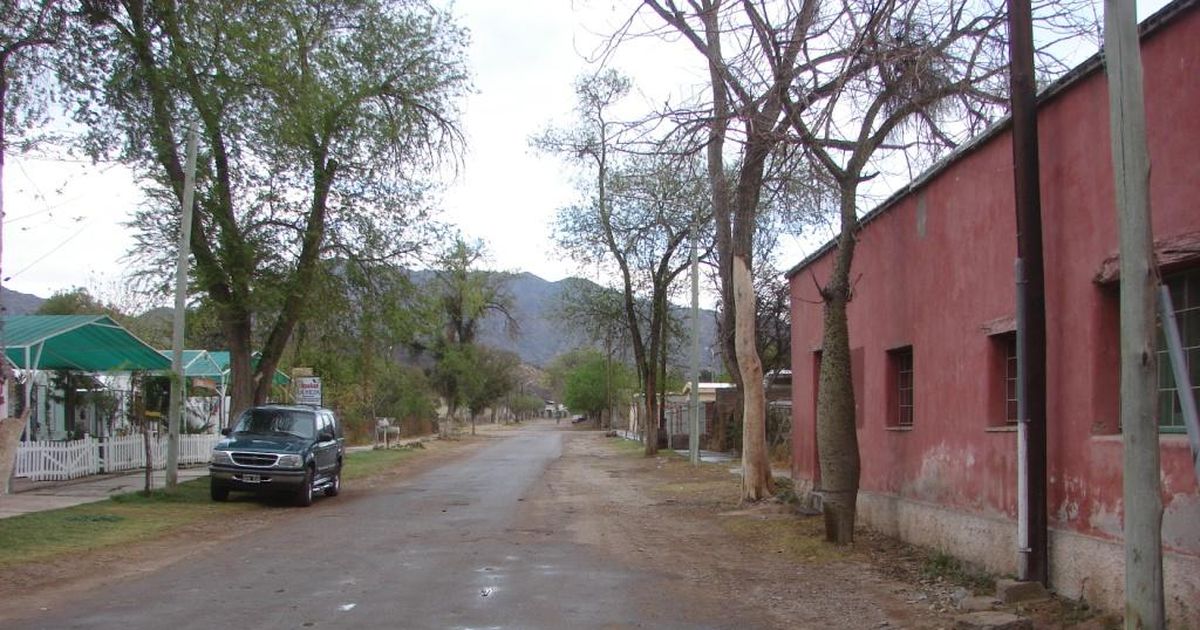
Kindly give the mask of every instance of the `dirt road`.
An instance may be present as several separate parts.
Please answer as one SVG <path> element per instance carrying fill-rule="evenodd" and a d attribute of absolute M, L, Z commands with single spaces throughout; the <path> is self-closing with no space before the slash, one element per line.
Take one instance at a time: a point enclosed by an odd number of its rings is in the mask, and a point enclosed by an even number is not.
<path fill-rule="evenodd" d="M 644 459 L 596 432 L 579 432 L 543 425 L 466 445 L 460 458 L 412 475 L 346 491 L 309 509 L 280 509 L 218 529 L 201 528 L 124 555 L 108 554 L 49 567 L 54 580 L 0 574 L 0 595 L 6 599 L 0 622 L 9 628 L 304 628 L 626 628 L 805 628 L 950 627 L 950 617 L 933 611 L 912 586 L 890 580 L 856 555 L 844 555 L 795 532 L 810 525 L 772 509 L 737 511 L 736 478 L 720 465 L 694 469 L 676 458 Z"/>

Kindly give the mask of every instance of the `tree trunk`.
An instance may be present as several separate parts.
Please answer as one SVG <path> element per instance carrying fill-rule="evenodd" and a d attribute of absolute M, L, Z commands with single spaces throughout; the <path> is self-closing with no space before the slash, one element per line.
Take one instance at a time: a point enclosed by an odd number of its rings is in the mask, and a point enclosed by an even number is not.
<path fill-rule="evenodd" d="M 832 277 L 822 292 L 824 301 L 824 328 L 819 381 L 817 420 L 817 437 L 821 478 L 821 494 L 825 519 L 827 541 L 844 544 L 853 542 L 860 466 L 846 308 L 851 296 L 849 275 L 856 237 L 855 191 L 851 188 L 842 192 L 842 228 Z"/>
<path fill-rule="evenodd" d="M 747 260 L 740 255 L 733 258 L 733 284 L 737 324 L 735 331 L 738 364 L 742 378 L 744 395 L 743 409 L 742 500 L 747 501 L 757 501 L 773 495 L 773 480 L 766 445 L 765 403 L 761 362 L 757 352 L 755 332 L 755 295 L 752 275 Z"/>
<path fill-rule="evenodd" d="M 4 482 L 0 487 L 0 494 L 9 494 L 21 435 L 24 430 L 29 412 L 26 408 L 19 418 L 5 417 L 12 407 L 8 397 L 9 385 L 12 381 L 12 371 L 7 360 L 0 361 L 0 418 L 0 474 L 4 474 Z M 3 182 L 6 149 L 7 149 L 5 132 L 7 87 L 7 60 L 0 61 L 0 249 L 3 244 L 4 201 Z M 2 332 L 3 321 L 0 321 L 0 342 L 4 339 Z M 28 387 L 32 387 L 32 379 L 29 379 Z M 3 274 L 0 274 L 0 285 L 2 285 Z M 5 351 L 4 347 L 0 346 L 0 352 Z"/>
<path fill-rule="evenodd" d="M 646 439 L 644 453 L 647 457 L 656 455 L 658 451 L 658 423 L 657 386 L 656 371 L 651 363 L 652 368 L 647 371 L 645 379 L 645 404 L 646 408 L 645 429 L 645 435 Z"/>
<path fill-rule="evenodd" d="M 223 323 L 227 340 L 229 341 L 230 364 L 230 379 L 229 390 L 231 399 L 227 425 L 232 426 L 241 412 L 254 405 L 265 401 L 257 401 L 255 395 L 254 372 L 251 359 L 251 323 L 249 314 L 226 305 L 225 310 L 236 310 L 232 313 L 226 313 Z"/>
<path fill-rule="evenodd" d="M 26 427 L 30 409 L 25 409 L 19 417 L 9 417 L 0 419 L 0 474 L 4 474 L 4 483 L 0 485 L 0 495 L 12 494 L 12 478 L 15 470 L 16 460 L 20 442 L 20 437 Z"/>

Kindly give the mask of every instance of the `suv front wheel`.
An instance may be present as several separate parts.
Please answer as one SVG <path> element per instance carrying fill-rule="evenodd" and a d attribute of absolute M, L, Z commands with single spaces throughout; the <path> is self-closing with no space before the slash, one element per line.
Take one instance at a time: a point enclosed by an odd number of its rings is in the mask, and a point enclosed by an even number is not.
<path fill-rule="evenodd" d="M 313 501 L 313 484 L 314 476 L 312 467 L 306 467 L 305 474 L 301 486 L 297 489 L 296 504 L 301 507 L 307 507 L 312 505 Z"/>
<path fill-rule="evenodd" d="M 229 488 L 213 480 L 210 483 L 210 496 L 213 501 L 222 502 L 228 500 L 229 492 Z"/>

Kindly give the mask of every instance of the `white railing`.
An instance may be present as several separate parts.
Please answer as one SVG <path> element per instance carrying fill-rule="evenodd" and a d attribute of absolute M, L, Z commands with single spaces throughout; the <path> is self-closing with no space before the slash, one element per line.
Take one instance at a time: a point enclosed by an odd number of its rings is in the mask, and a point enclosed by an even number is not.
<path fill-rule="evenodd" d="M 113 438 L 89 438 L 69 442 L 53 441 L 22 442 L 18 450 L 15 476 L 28 478 L 35 481 L 66 480 L 107 472 L 116 472 L 141 469 L 145 467 L 146 447 L 140 434 Z M 179 461 L 181 465 L 206 463 L 213 447 L 221 436 L 209 434 L 195 435 L 180 435 Z M 164 469 L 167 449 L 167 436 L 151 437 L 151 455 L 155 469 Z"/>
<path fill-rule="evenodd" d="M 64 442 L 43 441 L 22 442 L 18 450 L 15 476 L 29 477 L 34 480 L 65 480 L 95 474 L 99 469 L 98 440 L 84 439 Z"/>

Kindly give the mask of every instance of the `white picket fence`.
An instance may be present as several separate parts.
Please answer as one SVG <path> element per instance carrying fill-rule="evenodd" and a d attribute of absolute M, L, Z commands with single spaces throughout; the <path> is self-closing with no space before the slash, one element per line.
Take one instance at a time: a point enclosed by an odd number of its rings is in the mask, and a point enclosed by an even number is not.
<path fill-rule="evenodd" d="M 22 442 L 18 450 L 15 476 L 28 478 L 34 481 L 67 480 L 107 472 L 116 472 L 141 469 L 145 467 L 146 450 L 141 434 L 113 438 L 89 438 L 72 441 L 40 441 Z M 221 435 L 180 435 L 179 464 L 201 464 L 208 461 L 213 447 Z M 167 447 L 167 436 L 151 437 L 151 452 L 154 468 L 161 469 L 165 466 Z"/>

